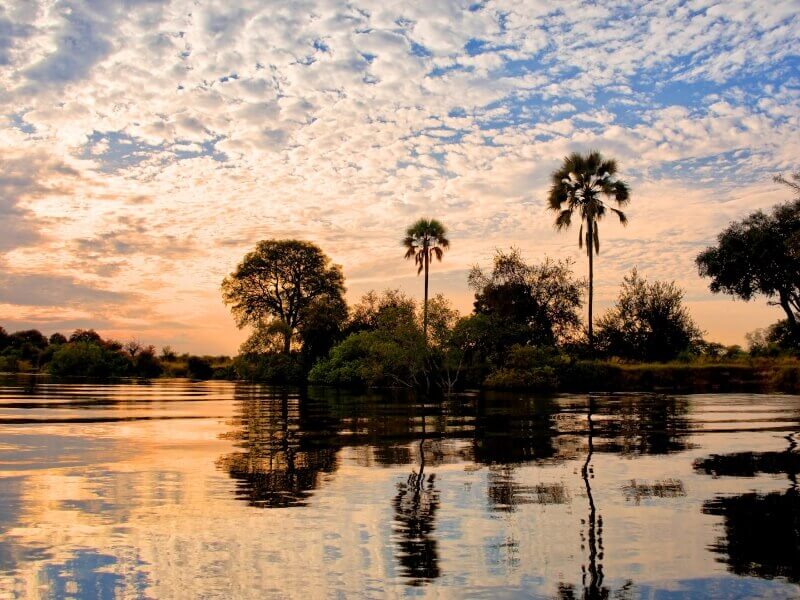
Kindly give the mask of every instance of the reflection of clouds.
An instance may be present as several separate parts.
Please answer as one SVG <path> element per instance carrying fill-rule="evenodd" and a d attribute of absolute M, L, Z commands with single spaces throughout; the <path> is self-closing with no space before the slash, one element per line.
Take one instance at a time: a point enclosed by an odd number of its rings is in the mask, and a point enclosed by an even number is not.
<path fill-rule="evenodd" d="M 210 383 L 188 386 L 158 383 L 145 387 L 95 389 L 73 397 L 89 411 L 129 411 L 200 415 L 202 419 L 26 426 L 30 434 L 68 435 L 102 440 L 103 452 L 92 454 L 91 444 L 70 452 L 78 459 L 0 477 L 0 588 L 25 598 L 47 596 L 41 582 L 63 590 L 110 586 L 122 597 L 325 597 L 344 595 L 404 596 L 411 581 L 422 580 L 421 595 L 459 597 L 465 594 L 547 596 L 581 591 L 581 531 L 586 535 L 587 498 L 580 472 L 585 456 L 586 397 L 539 400 L 503 421 L 497 414 L 487 421 L 472 404 L 461 402 L 444 410 L 428 404 L 425 410 L 425 470 L 420 482 L 409 480 L 409 471 L 419 474 L 420 408 L 344 395 L 322 404 L 319 397 L 302 407 L 295 396 L 253 386 Z M 701 433 L 703 421 L 796 416 L 796 399 L 743 396 L 735 398 L 707 396 L 686 399 L 691 438 L 682 451 L 659 452 L 664 443 L 598 445 L 592 457 L 592 493 L 602 514 L 603 585 L 612 595 L 625 588 L 625 577 L 635 572 L 634 596 L 667 590 L 708 595 L 721 589 L 743 589 L 742 596 L 786 592 L 785 583 L 748 580 L 737 588 L 724 554 L 707 550 L 721 538 L 729 520 L 736 520 L 740 560 L 762 561 L 756 576 L 787 573 L 787 562 L 769 562 L 764 541 L 743 534 L 746 513 L 774 508 L 782 518 L 791 519 L 786 481 L 764 476 L 745 481 L 761 500 L 708 506 L 706 514 L 699 509 L 709 498 L 741 496 L 742 481 L 711 477 L 693 467 L 693 461 L 712 454 L 775 451 L 784 441 L 773 432 Z M 294 452 L 295 468 L 316 469 L 316 481 L 305 487 L 269 487 L 270 493 L 301 493 L 294 506 L 267 510 L 243 502 L 241 482 L 230 477 L 225 456 L 253 465 L 252 473 L 286 472 L 289 451 Z M 500 436 L 504 429 L 537 440 L 516 454 L 504 444 L 497 445 L 497 462 L 486 451 L 476 463 L 475 437 Z M 683 482 L 686 497 L 651 496 L 635 504 L 621 490 L 634 479 L 640 488 L 674 480 Z M 595 399 L 595 443 L 603 438 L 604 420 L 613 418 L 600 396 Z M 1 426 L 4 444 L 13 448 L 18 427 Z M 317 452 L 335 461 L 327 471 L 308 458 Z M 763 513 L 759 521 L 767 532 L 780 521 Z M 635 413 L 644 428 L 650 409 Z M 92 400 L 115 400 L 102 410 Z M 392 452 L 376 452 L 384 440 Z M 505 401 L 499 397 L 493 411 L 499 412 Z"/>

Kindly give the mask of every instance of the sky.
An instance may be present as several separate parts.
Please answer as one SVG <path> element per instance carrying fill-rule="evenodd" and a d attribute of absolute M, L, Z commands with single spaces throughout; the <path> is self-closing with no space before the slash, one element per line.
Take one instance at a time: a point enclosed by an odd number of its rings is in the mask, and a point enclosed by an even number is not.
<path fill-rule="evenodd" d="M 351 302 L 370 289 L 400 288 L 420 298 L 423 285 L 400 245 L 405 227 L 421 216 L 441 219 L 449 229 L 451 249 L 432 269 L 431 292 L 446 294 L 463 313 L 472 307 L 465 275 L 472 264 L 488 265 L 496 249 L 517 246 L 528 259 L 573 258 L 577 276 L 587 275 L 586 257 L 577 247 L 578 231 L 556 232 L 545 202 L 549 174 L 569 152 L 596 149 L 619 161 L 621 177 L 633 187 L 627 228 L 608 219 L 601 224 L 601 252 L 595 264 L 597 313 L 612 305 L 623 275 L 634 266 L 649 279 L 675 280 L 685 291 L 687 304 L 709 340 L 743 344 L 747 332 L 781 319 L 781 311 L 760 298 L 750 304 L 710 293 L 693 260 L 730 221 L 792 197 L 771 178 L 800 168 L 800 0 L 560 2 L 505 0 L 479 2 L 187 0 L 14 0 L 0 4 L 0 324 L 8 330 L 35 327 L 47 333 L 92 327 L 107 336 L 201 353 L 233 353 L 244 338 L 220 300 L 220 281 L 261 238 L 312 239 L 344 269 Z"/>

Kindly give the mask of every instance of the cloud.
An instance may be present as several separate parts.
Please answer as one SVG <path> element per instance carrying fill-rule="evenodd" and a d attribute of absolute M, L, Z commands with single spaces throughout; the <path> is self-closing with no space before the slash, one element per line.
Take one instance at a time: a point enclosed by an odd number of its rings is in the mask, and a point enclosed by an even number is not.
<path fill-rule="evenodd" d="M 512 242 L 534 257 L 544 253 L 580 258 L 573 233 L 556 235 L 543 203 L 549 173 L 567 152 L 597 148 L 617 158 L 635 193 L 628 230 L 604 223 L 599 292 L 607 302 L 625 269 L 641 263 L 651 276 L 677 278 L 697 298 L 709 296 L 694 272 L 691 254 L 725 222 L 785 197 L 769 180 L 773 172 L 795 170 L 800 149 L 800 95 L 796 73 L 800 21 L 795 0 L 778 0 L 757 7 L 743 0 L 724 3 L 646 2 L 603 3 L 495 0 L 487 3 L 376 1 L 208 1 L 63 0 L 17 3 L 0 11 L 0 111 L 7 119 L 0 128 L 0 247 L 11 272 L 57 275 L 80 283 L 100 277 L 126 298 L 120 306 L 132 313 L 161 315 L 162 320 L 202 323 L 212 309 L 220 320 L 218 282 L 259 238 L 295 236 L 315 240 L 361 284 L 382 277 L 398 277 L 404 268 L 396 240 L 405 223 L 423 214 L 444 219 L 455 242 L 440 272 L 457 273 Z M 231 351 L 235 332 L 219 344 Z"/>
<path fill-rule="evenodd" d="M 69 307 L 118 305 L 133 300 L 132 295 L 99 288 L 71 277 L 54 274 L 14 273 L 0 273 L 0 303 L 23 306 L 60 307 Z"/>
<path fill-rule="evenodd" d="M 24 153 L 17 152 L 13 155 L 8 155 L 0 148 L 0 253 L 7 252 L 16 248 L 29 246 L 42 242 L 45 237 L 41 231 L 42 219 L 37 219 L 35 214 L 24 204 L 34 199 L 69 192 L 72 179 L 79 177 L 79 172 L 62 162 L 49 156 L 43 150 Z"/>

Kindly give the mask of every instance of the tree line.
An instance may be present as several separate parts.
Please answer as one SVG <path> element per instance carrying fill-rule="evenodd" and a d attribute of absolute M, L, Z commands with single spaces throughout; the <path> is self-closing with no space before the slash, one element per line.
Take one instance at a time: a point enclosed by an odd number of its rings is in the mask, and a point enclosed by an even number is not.
<path fill-rule="evenodd" d="M 10 334 L 0 325 L 0 372 L 23 372 L 38 371 L 48 373 L 56 377 L 83 377 L 103 379 L 107 378 L 132 377 L 149 379 L 162 376 L 207 379 L 214 377 L 233 377 L 234 373 L 230 368 L 231 361 L 226 357 L 204 357 L 176 353 L 167 345 L 158 353 L 153 345 L 144 345 L 134 339 L 124 343 L 113 339 L 105 339 L 93 329 L 78 329 L 68 336 L 58 333 L 46 336 L 36 329 L 18 331 Z"/>
<path fill-rule="evenodd" d="M 451 244 L 446 227 L 439 220 L 423 218 L 408 227 L 400 245 L 423 279 L 423 300 L 421 304 L 399 290 L 370 291 L 351 307 L 346 303 L 344 272 L 314 243 L 301 240 L 261 240 L 222 283 L 222 296 L 239 327 L 251 329 L 236 358 L 178 355 L 166 346 L 159 355 L 154 347 L 103 339 L 94 330 L 77 330 L 68 337 L 57 333 L 48 338 L 35 329 L 9 334 L 0 326 L 0 371 L 41 370 L 60 376 L 116 377 L 186 376 L 201 379 L 216 377 L 291 383 L 308 382 L 344 386 L 395 386 L 449 389 L 482 386 L 552 389 L 562 381 L 612 379 L 600 362 L 728 361 L 757 356 L 797 355 L 800 341 L 800 173 L 775 179 L 795 191 L 795 199 L 730 224 L 695 260 L 700 274 L 710 279 L 710 291 L 749 300 L 761 295 L 784 311 L 785 319 L 748 335 L 751 352 L 706 341 L 685 306 L 683 291 L 673 282 L 647 279 L 635 269 L 624 276 L 616 303 L 599 318 L 593 314 L 595 264 L 600 248 L 599 223 L 610 214 L 625 226 L 629 221 L 623 210 L 633 197 L 629 185 L 617 178 L 618 164 L 593 151 L 585 155 L 571 153 L 553 173 L 545 205 L 555 214 L 554 227 L 561 231 L 579 225 L 579 247 L 585 248 L 589 265 L 588 281 L 575 276 L 572 260 L 527 260 L 518 248 L 497 250 L 490 266 L 473 266 L 467 278 L 474 297 L 472 313 L 462 316 L 442 294 L 429 299 L 429 280 L 434 263 L 442 261 Z M 587 320 L 581 317 L 587 304 Z"/>
<path fill-rule="evenodd" d="M 579 220 L 579 246 L 587 250 L 589 281 L 576 278 L 570 260 L 527 261 L 518 249 L 498 250 L 490 268 L 474 266 L 467 280 L 475 295 L 472 314 L 461 316 L 441 294 L 429 299 L 429 278 L 433 262 L 441 261 L 451 244 L 446 227 L 439 220 L 423 218 L 411 224 L 402 240 L 405 256 L 423 277 L 422 306 L 400 291 L 370 292 L 351 308 L 346 305 L 343 271 L 316 245 L 308 241 L 272 239 L 259 242 L 222 284 L 223 301 L 229 306 L 239 327 L 252 327 L 252 334 L 241 348 L 240 358 L 252 377 L 288 381 L 307 378 L 310 382 L 334 385 L 390 385 L 450 389 L 465 385 L 549 387 L 579 360 L 668 361 L 678 359 L 729 359 L 742 354 L 741 349 L 707 342 L 684 305 L 684 292 L 672 281 L 649 281 L 635 269 L 624 277 L 616 304 L 598 319 L 593 315 L 594 264 L 600 249 L 599 222 L 611 213 L 624 225 L 628 224 L 623 208 L 632 200 L 630 186 L 617 178 L 618 164 L 596 152 L 569 155 L 552 175 L 546 206 L 556 214 L 554 226 L 561 231 Z M 761 333 L 753 352 L 791 352 L 800 347 L 797 322 L 800 311 L 800 279 L 798 245 L 800 238 L 800 197 L 767 213 L 759 211 L 721 232 L 715 245 L 696 257 L 700 274 L 711 279 L 710 289 L 748 300 L 761 293 L 784 308 L 788 319 Z M 797 189 L 800 174 L 779 181 Z M 589 316 L 585 324 L 580 315 L 587 296 Z"/>

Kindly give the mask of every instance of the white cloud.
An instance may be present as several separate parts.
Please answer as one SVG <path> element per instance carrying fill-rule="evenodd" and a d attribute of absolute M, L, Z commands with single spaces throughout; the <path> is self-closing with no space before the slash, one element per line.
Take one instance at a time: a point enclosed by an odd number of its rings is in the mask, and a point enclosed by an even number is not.
<path fill-rule="evenodd" d="M 140 311 L 200 320 L 211 311 L 219 318 L 217 291 L 220 279 L 258 238 L 300 236 L 316 240 L 359 281 L 393 277 L 404 268 L 396 243 L 404 224 L 423 213 L 441 217 L 452 229 L 454 246 L 440 269 L 458 271 L 489 256 L 494 247 L 515 243 L 534 256 L 544 253 L 578 256 L 573 234 L 556 236 L 542 203 L 548 174 L 566 152 L 596 147 L 618 158 L 635 191 L 630 228 L 605 224 L 600 293 L 608 300 L 624 269 L 642 263 L 652 275 L 677 278 L 697 298 L 706 293 L 694 273 L 692 255 L 725 221 L 784 197 L 769 182 L 770 174 L 795 168 L 800 146 L 800 95 L 790 69 L 797 55 L 798 1 L 780 0 L 755 8 L 749 3 L 612 2 L 601 6 L 570 2 L 489 2 L 475 11 L 462 2 L 231 2 L 62 0 L 56 3 L 17 2 L 0 10 L 0 113 L 8 117 L 0 132 L 0 153 L 15 166 L 0 175 L 9 192 L 3 198 L 6 264 L 14 272 L 51 272 L 133 292 Z M 141 223 L 140 239 L 118 247 L 122 222 Z M 88 260 L 82 239 L 105 243 Z M 233 350 L 236 338 L 231 326 L 228 341 L 212 350 Z M 169 252 L 171 245 L 193 253 Z"/>

